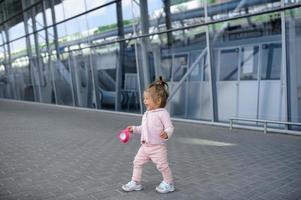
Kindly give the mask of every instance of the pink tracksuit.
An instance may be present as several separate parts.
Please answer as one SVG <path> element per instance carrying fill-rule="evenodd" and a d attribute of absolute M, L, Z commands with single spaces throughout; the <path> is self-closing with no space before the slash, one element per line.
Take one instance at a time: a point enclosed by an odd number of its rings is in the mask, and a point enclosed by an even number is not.
<path fill-rule="evenodd" d="M 154 110 L 148 111 L 145 112 L 142 118 L 142 124 L 139 126 L 133 126 L 133 133 L 141 134 L 141 146 L 136 155 L 133 164 L 134 163 L 132 180 L 137 182 L 141 182 L 141 178 L 144 164 L 151 160 L 156 164 L 158 170 L 162 173 L 163 179 L 166 183 L 173 183 L 173 180 L 170 168 L 167 159 L 167 149 L 165 144 L 167 140 L 172 136 L 174 129 L 169 114 L 165 108 L 159 108 Z M 168 139 L 165 139 L 160 138 L 160 134 L 162 131 L 166 132 L 168 136 Z"/>

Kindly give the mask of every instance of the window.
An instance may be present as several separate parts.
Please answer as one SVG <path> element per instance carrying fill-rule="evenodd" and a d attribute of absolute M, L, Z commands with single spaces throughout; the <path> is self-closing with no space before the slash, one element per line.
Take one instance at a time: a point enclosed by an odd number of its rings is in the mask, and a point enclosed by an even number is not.
<path fill-rule="evenodd" d="M 258 59 L 258 54 L 259 50 L 258 46 L 251 46 L 249 47 L 243 47 L 241 50 L 241 57 L 240 80 L 255 80 L 257 79 Z"/>
<path fill-rule="evenodd" d="M 221 50 L 220 55 L 220 61 L 219 59 L 220 65 L 220 69 L 219 80 L 222 81 L 226 81 L 237 80 L 238 70 L 238 61 L 239 49 L 237 48 L 233 49 L 231 49 Z"/>
<path fill-rule="evenodd" d="M 272 43 L 270 44 L 266 44 L 262 45 L 262 57 L 261 76 L 261 80 L 278 80 L 280 79 L 281 67 L 281 44 L 278 44 Z"/>

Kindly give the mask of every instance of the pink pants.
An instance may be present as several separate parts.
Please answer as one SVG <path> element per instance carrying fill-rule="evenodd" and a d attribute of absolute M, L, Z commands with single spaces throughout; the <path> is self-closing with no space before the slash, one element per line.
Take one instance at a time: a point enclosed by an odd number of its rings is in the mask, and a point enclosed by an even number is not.
<path fill-rule="evenodd" d="M 158 170 L 162 173 L 163 179 L 166 183 L 173 183 L 173 179 L 172 175 L 167 159 L 167 149 L 165 145 L 158 145 L 142 144 L 135 157 L 133 164 L 134 164 L 133 169 L 133 173 L 132 180 L 137 182 L 141 182 L 142 173 L 143 169 L 143 165 L 147 163 L 150 159 L 151 160 L 155 163 Z"/>

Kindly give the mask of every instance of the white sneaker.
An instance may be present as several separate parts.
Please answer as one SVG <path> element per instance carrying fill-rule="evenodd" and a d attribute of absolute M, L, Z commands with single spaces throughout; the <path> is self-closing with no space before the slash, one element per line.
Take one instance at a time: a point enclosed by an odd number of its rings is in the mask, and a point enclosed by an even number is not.
<path fill-rule="evenodd" d="M 159 186 L 156 187 L 156 191 L 160 193 L 166 193 L 173 192 L 175 189 L 173 184 L 169 184 L 164 181 L 162 181 Z"/>
<path fill-rule="evenodd" d="M 127 192 L 135 191 L 139 191 L 142 190 L 142 186 L 141 184 L 137 184 L 135 181 L 131 181 L 126 184 L 122 186 L 122 189 Z"/>

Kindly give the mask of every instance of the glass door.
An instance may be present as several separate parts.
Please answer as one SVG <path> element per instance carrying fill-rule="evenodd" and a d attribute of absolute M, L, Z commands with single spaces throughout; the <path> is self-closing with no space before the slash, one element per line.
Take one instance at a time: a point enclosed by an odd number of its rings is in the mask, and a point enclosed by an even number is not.
<path fill-rule="evenodd" d="M 216 49 L 218 57 L 217 62 L 218 69 L 217 72 L 217 84 L 218 106 L 218 111 L 219 121 L 228 121 L 230 117 L 234 117 L 237 115 L 238 89 L 238 77 L 239 55 L 239 47 L 234 48 L 220 49 Z"/>
<path fill-rule="evenodd" d="M 245 118 L 256 119 L 258 111 L 258 85 L 259 87 L 258 78 L 258 65 L 259 45 L 251 45 L 249 46 L 244 46 L 240 48 L 240 55 L 239 60 L 240 58 L 239 79 L 237 85 L 238 89 L 237 98 L 237 106 L 236 117 Z"/>

